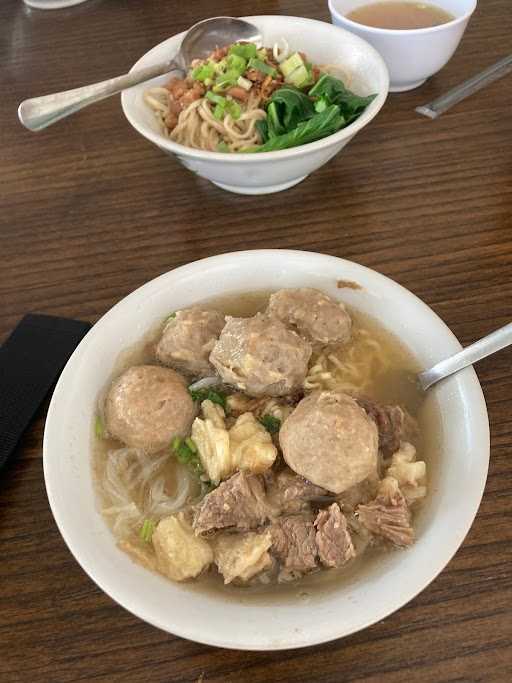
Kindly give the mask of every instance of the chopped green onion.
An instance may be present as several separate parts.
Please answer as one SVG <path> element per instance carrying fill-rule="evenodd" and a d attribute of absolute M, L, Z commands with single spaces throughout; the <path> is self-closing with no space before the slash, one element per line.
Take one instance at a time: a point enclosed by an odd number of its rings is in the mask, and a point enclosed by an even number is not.
<path fill-rule="evenodd" d="M 218 120 L 222 120 L 224 118 L 225 112 L 225 108 L 222 104 L 217 104 L 214 109 L 213 114 L 214 118 Z"/>
<path fill-rule="evenodd" d="M 191 76 L 194 80 L 202 81 L 203 83 L 207 79 L 211 79 L 215 74 L 215 67 L 212 62 L 208 62 L 197 67 L 192 71 Z"/>
<path fill-rule="evenodd" d="M 237 81 L 237 85 L 242 88 L 246 91 L 248 91 L 252 88 L 253 84 L 250 80 L 245 78 L 242 76 L 240 76 Z"/>
<path fill-rule="evenodd" d="M 262 60 L 265 60 L 267 57 L 267 52 L 266 48 L 262 48 L 258 50 L 257 51 L 257 57 Z"/>
<path fill-rule="evenodd" d="M 275 76 L 277 72 L 274 68 L 269 65 L 261 60 L 256 58 L 252 58 L 249 62 L 248 67 L 256 69 L 263 73 L 267 75 Z"/>
<path fill-rule="evenodd" d="M 195 454 L 198 452 L 197 446 L 191 437 L 187 437 L 185 440 L 185 443 L 190 450 Z"/>
<path fill-rule="evenodd" d="M 229 147 L 227 143 L 223 141 L 221 141 L 217 146 L 217 151 L 220 152 L 225 153 L 229 153 L 230 151 Z"/>
<path fill-rule="evenodd" d="M 256 56 L 257 52 L 257 48 L 256 44 L 252 43 L 237 43 L 230 46 L 228 53 L 230 55 L 236 55 L 248 60 Z"/>
<path fill-rule="evenodd" d="M 168 315 L 164 322 L 166 323 L 175 318 L 176 316 L 176 312 L 173 312 L 169 315 Z"/>
<path fill-rule="evenodd" d="M 259 421 L 265 428 L 269 433 L 273 434 L 279 432 L 281 425 L 281 421 L 270 414 L 266 414 L 259 419 Z"/>
<path fill-rule="evenodd" d="M 233 54 L 228 56 L 227 61 L 227 65 L 229 70 L 236 72 L 241 75 L 246 69 L 247 65 L 247 61 L 243 57 Z"/>
<path fill-rule="evenodd" d="M 216 94 L 209 90 L 206 94 L 207 99 L 218 105 L 220 105 L 224 106 L 226 102 L 226 98 L 220 95 Z"/>
<path fill-rule="evenodd" d="M 237 102 L 233 101 L 235 100 L 229 99 L 226 104 L 225 111 L 235 120 L 239 119 L 241 115 L 242 111 L 240 106 Z"/>
<path fill-rule="evenodd" d="M 155 529 L 155 522 L 149 519 L 146 519 L 143 524 L 140 530 L 140 536 L 141 540 L 147 543 L 151 542 L 152 536 Z"/>
<path fill-rule="evenodd" d="M 313 84 L 313 79 L 304 64 L 296 69 L 289 75 L 285 78 L 286 82 L 298 88 L 304 88 L 305 86 Z"/>
<path fill-rule="evenodd" d="M 220 405 L 226 410 L 226 396 L 221 392 L 210 389 L 206 389 L 189 390 L 190 395 L 194 401 L 202 402 L 205 400 L 209 400 L 213 403 Z"/>
<path fill-rule="evenodd" d="M 223 74 L 219 76 L 215 82 L 214 92 L 218 92 L 226 89 L 235 85 L 238 79 L 241 74 L 237 71 L 230 70 Z"/>
<path fill-rule="evenodd" d="M 226 69 L 227 65 L 227 60 L 224 58 L 218 62 L 214 62 L 214 67 L 215 73 L 219 74 L 223 73 Z"/>
<path fill-rule="evenodd" d="M 104 434 L 104 427 L 102 419 L 98 414 L 95 419 L 94 429 L 96 438 L 101 439 L 103 438 Z"/>
<path fill-rule="evenodd" d="M 184 440 L 179 437 L 175 437 L 171 443 L 171 448 L 174 452 L 179 462 L 190 467 L 198 476 L 204 472 L 204 470 L 198 455 L 198 450 L 194 441 L 189 437 Z"/>
<path fill-rule="evenodd" d="M 299 53 L 295 52 L 293 54 L 280 64 L 279 68 L 285 77 L 285 78 L 291 75 L 297 68 L 301 67 L 305 67 L 304 61 Z"/>

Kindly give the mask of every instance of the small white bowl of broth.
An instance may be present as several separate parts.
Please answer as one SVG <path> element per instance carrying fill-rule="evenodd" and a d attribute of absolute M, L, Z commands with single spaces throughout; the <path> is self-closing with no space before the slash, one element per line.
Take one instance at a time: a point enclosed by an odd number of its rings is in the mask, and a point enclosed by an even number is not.
<path fill-rule="evenodd" d="M 390 92 L 400 92 L 417 88 L 446 65 L 459 45 L 469 20 L 477 5 L 477 0 L 435 0 L 431 2 L 418 2 L 414 0 L 329 0 L 329 7 L 333 23 L 354 33 L 363 38 L 375 47 L 386 63 L 390 77 Z"/>

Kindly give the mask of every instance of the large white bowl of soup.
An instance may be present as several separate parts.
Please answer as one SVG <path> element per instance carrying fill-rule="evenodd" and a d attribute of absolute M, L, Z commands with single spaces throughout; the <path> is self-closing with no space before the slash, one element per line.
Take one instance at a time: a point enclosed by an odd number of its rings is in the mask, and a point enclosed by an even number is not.
<path fill-rule="evenodd" d="M 263 45 L 254 57 L 244 53 L 243 45 L 235 47 L 245 55 L 242 76 L 230 87 L 224 87 L 215 71 L 221 62 L 241 56 L 223 53 L 230 46 L 219 46 L 210 59 L 190 70 L 187 82 L 170 76 L 164 76 L 124 91 L 121 98 L 124 114 L 138 132 L 165 152 L 176 157 L 187 169 L 229 191 L 245 194 L 263 194 L 284 190 L 300 182 L 332 158 L 365 126 L 374 118 L 385 102 L 388 90 L 388 76 L 385 64 L 376 50 L 356 35 L 323 22 L 304 18 L 283 16 L 245 17 L 261 30 Z M 277 119 L 265 113 L 271 97 L 285 84 L 298 91 L 302 104 L 280 101 L 277 105 L 282 120 L 274 126 L 268 126 L 264 137 L 258 128 L 262 118 L 269 123 Z M 177 50 L 186 33 L 180 33 L 159 44 L 144 55 L 131 69 L 136 70 L 164 61 Z M 309 99 L 305 96 L 322 74 L 334 76 L 338 82 L 337 91 L 344 101 L 341 106 L 345 123 L 335 122 L 340 112 L 336 110 L 337 95 L 331 87 L 320 83 Z M 277 151 L 262 151 L 257 148 L 269 135 L 291 133 L 295 133 L 278 147 L 274 139 L 270 148 Z M 358 98 L 368 98 L 357 110 L 347 111 L 343 106 L 354 104 L 354 98 L 346 89 Z M 331 111 L 334 116 L 333 128 L 325 121 Z M 287 111 L 294 122 L 287 121 Z M 286 56 L 289 68 L 283 66 Z M 317 95 L 321 90 L 326 96 Z"/>
<path fill-rule="evenodd" d="M 185 265 L 150 281 L 118 303 L 95 324 L 66 365 L 51 400 L 44 436 L 44 472 L 48 496 L 57 525 L 72 554 L 96 584 L 124 608 L 158 628 L 201 643 L 236 649 L 269 650 L 303 647 L 343 637 L 387 617 L 417 595 L 440 573 L 460 546 L 479 508 L 490 458 L 487 410 L 475 372 L 469 367 L 421 395 L 413 380 L 414 373 L 461 349 L 459 342 L 439 317 L 412 293 L 379 273 L 349 261 L 316 253 L 280 250 L 259 250 L 224 254 Z"/>

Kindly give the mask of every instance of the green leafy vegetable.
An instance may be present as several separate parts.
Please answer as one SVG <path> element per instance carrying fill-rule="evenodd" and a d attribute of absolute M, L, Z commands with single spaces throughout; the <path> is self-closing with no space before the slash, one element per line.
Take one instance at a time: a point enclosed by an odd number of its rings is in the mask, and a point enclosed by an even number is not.
<path fill-rule="evenodd" d="M 242 149 L 243 152 L 264 152 L 281 150 L 313 142 L 333 134 L 357 118 L 376 96 L 361 97 L 347 89 L 339 79 L 323 74 L 307 94 L 292 85 L 285 85 L 274 92 L 267 105 L 267 120 L 257 122 L 256 126 L 263 144 L 254 147 Z M 310 77 L 312 73 L 312 65 L 304 62 L 300 54 L 296 53 L 279 66 L 285 74 L 292 74 L 298 69 L 304 68 Z"/>
<path fill-rule="evenodd" d="M 286 132 L 286 130 L 280 120 L 280 116 L 278 104 L 272 100 L 268 106 L 267 111 L 266 128 L 267 126 L 266 135 L 271 138 L 282 134 Z"/>
<path fill-rule="evenodd" d="M 98 414 L 95 419 L 94 428 L 95 435 L 97 439 L 102 439 L 104 435 L 104 427 L 102 419 Z"/>
<path fill-rule="evenodd" d="M 273 104 L 277 111 L 281 129 L 279 132 L 269 124 L 269 137 L 273 137 L 272 132 L 278 135 L 293 130 L 299 123 L 312 117 L 315 112 L 313 103 L 307 95 L 295 88 L 290 86 L 283 86 L 274 92 L 269 102 L 268 111 Z"/>
<path fill-rule="evenodd" d="M 258 121 L 257 119 L 255 126 L 260 136 L 262 143 L 266 142 L 268 138 L 268 124 L 266 120 L 264 119 L 259 119 Z"/>
<path fill-rule="evenodd" d="M 257 52 L 257 46 L 253 43 L 235 43 L 229 48 L 228 55 L 236 55 L 248 60 L 256 56 Z"/>
<path fill-rule="evenodd" d="M 208 399 L 213 403 L 221 405 L 225 411 L 227 407 L 226 400 L 226 395 L 219 391 L 211 390 L 213 389 L 203 388 L 205 389 L 190 390 L 189 388 L 189 393 L 194 401 L 201 402 Z"/>
<path fill-rule="evenodd" d="M 343 116 L 341 116 L 339 108 L 335 105 L 331 105 L 324 111 L 316 114 L 308 120 L 299 123 L 296 128 L 287 133 L 269 139 L 263 144 L 243 151 L 260 152 L 275 151 L 289 148 L 313 142 L 337 132 L 345 123 Z"/>
<path fill-rule="evenodd" d="M 276 69 L 271 66 L 265 62 L 257 58 L 251 58 L 247 67 L 255 69 L 267 75 L 275 76 L 277 73 Z"/>
<path fill-rule="evenodd" d="M 270 414 L 266 414 L 261 417 L 259 421 L 265 428 L 269 433 L 273 434 L 279 432 L 281 425 L 281 421 Z"/>
<path fill-rule="evenodd" d="M 143 524 L 140 530 L 140 536 L 141 540 L 147 543 L 151 542 L 152 536 L 155 529 L 155 522 L 149 519 L 146 519 Z"/>
<path fill-rule="evenodd" d="M 324 73 L 309 91 L 308 96 L 322 99 L 330 104 L 334 104 L 338 106 L 343 117 L 346 125 L 358 117 L 377 95 L 375 94 L 366 97 L 362 97 L 357 95 L 345 87 L 342 81 L 334 77 Z"/>

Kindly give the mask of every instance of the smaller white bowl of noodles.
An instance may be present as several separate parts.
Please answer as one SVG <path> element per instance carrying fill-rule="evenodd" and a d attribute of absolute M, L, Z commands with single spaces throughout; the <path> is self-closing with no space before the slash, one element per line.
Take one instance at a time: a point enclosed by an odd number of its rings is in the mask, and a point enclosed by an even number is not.
<path fill-rule="evenodd" d="M 385 618 L 411 600 L 439 574 L 459 548 L 476 515 L 485 484 L 489 455 L 489 434 L 485 401 L 474 369 L 467 368 L 429 390 L 417 418 L 429 428 L 423 430 L 428 493 L 415 517 L 416 543 L 405 549 L 368 556 L 366 563 L 333 574 L 325 583 L 280 585 L 279 590 L 258 591 L 199 580 L 177 583 L 136 563 L 118 547 L 115 536 L 104 519 L 92 466 L 94 461 L 94 420 L 99 398 L 110 375 L 119 371 L 119 363 L 133 362 L 128 355 L 171 312 L 220 297 L 229 297 L 231 307 L 242 300 L 244 293 L 268 297 L 269 292 L 286 288 L 313 287 L 346 304 L 351 311 L 370 318 L 395 337 L 414 358 L 418 367 L 428 367 L 462 348 L 452 332 L 428 306 L 400 285 L 374 271 L 345 260 L 321 254 L 281 250 L 260 250 L 223 254 L 185 265 L 148 282 L 117 304 L 99 320 L 77 348 L 60 377 L 49 408 L 44 435 L 44 473 L 48 497 L 56 523 L 71 552 L 93 581 L 119 604 L 142 619 L 172 634 L 218 647 L 257 650 L 273 650 L 308 646 L 343 637 Z"/>
<path fill-rule="evenodd" d="M 262 194 L 281 191 L 296 185 L 338 153 L 356 134 L 374 118 L 383 105 L 387 96 L 389 80 L 387 70 L 383 60 L 374 48 L 354 34 L 324 22 L 303 18 L 283 16 L 253 16 L 245 18 L 255 24 L 262 33 L 264 46 L 271 47 L 284 38 L 292 51 L 304 52 L 314 65 L 330 65 L 334 73 L 342 73 L 345 85 L 360 96 L 377 95 L 356 120 L 332 135 L 308 144 L 278 151 L 255 153 L 224 153 L 191 148 L 167 138 L 153 112 L 144 99 L 144 94 L 149 88 L 165 84 L 170 77 L 164 76 L 124 91 L 121 98 L 123 110 L 129 122 L 138 132 L 165 152 L 176 156 L 183 165 L 198 175 L 229 191 L 244 194 Z M 143 68 L 164 60 L 176 51 L 185 33 L 181 33 L 166 40 L 149 51 L 133 66 L 132 70 Z"/>

